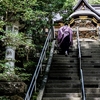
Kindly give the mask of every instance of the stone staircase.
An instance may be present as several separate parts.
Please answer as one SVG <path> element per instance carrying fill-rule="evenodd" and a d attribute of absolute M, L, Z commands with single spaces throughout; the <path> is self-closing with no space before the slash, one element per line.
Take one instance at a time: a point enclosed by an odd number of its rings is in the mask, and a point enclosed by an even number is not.
<path fill-rule="evenodd" d="M 51 67 L 48 77 L 48 80 L 45 88 L 45 92 L 43 96 L 43 100 L 81 100 L 81 95 L 80 82 L 78 72 L 78 63 L 77 54 L 77 50 L 75 49 L 74 51 L 69 54 L 70 55 L 66 57 L 65 55 L 58 54 L 54 54 Z"/>
<path fill-rule="evenodd" d="M 82 58 L 82 67 L 84 75 L 85 93 L 86 91 L 86 100 L 100 100 L 100 42 L 96 41 L 83 41 L 81 42 Z"/>
<path fill-rule="evenodd" d="M 64 55 L 58 54 L 54 54 L 50 71 L 48 77 L 48 79 L 47 84 L 46 84 L 44 93 L 43 98 L 42 100 L 82 100 L 81 89 L 79 74 L 78 65 L 78 57 L 76 45 L 74 47 L 74 51 L 70 53 L 67 57 Z M 81 41 L 82 59 L 82 66 L 84 78 L 85 89 L 86 95 L 86 100 L 100 100 L 100 87 L 99 89 L 100 81 L 100 47 L 100 43 L 96 41 Z"/>

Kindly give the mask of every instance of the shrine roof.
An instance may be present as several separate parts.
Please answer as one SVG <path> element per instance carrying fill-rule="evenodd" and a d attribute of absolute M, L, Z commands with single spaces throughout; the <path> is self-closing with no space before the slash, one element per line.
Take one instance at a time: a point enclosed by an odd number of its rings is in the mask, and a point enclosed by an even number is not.
<path fill-rule="evenodd" d="M 85 6 L 93 12 L 97 14 L 99 16 L 100 16 L 100 12 L 99 12 L 95 11 L 98 9 L 100 11 L 100 5 L 91 5 L 86 1 L 88 0 L 79 0 L 77 4 L 75 5 L 73 9 L 74 11 L 78 10 L 79 7 L 82 6 L 83 2 L 84 3 L 84 7 Z"/>
<path fill-rule="evenodd" d="M 68 17 L 74 17 L 83 15 L 84 17 L 84 15 L 89 16 L 95 17 L 100 23 L 100 4 L 98 5 L 91 5 L 86 1 L 88 0 L 79 0 L 75 6 L 73 8 L 74 12 Z M 57 14 L 55 18 L 54 17 L 54 21 L 62 20 L 62 16 L 59 15 L 61 14 Z"/>

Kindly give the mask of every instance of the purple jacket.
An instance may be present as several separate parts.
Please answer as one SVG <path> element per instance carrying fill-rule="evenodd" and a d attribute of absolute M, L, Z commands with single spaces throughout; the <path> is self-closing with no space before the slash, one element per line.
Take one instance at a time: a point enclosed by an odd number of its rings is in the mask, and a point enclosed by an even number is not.
<path fill-rule="evenodd" d="M 69 35 L 70 35 L 70 41 L 72 46 L 73 44 L 73 37 L 72 39 L 73 32 L 71 28 L 66 25 L 64 26 L 62 26 L 58 31 L 58 37 L 57 38 L 59 45 L 58 43 L 59 47 L 65 37 Z M 59 42 L 61 38 L 62 38 L 62 41 L 59 43 Z M 62 35 L 64 34 L 64 36 Z M 62 37 L 63 36 L 63 39 Z"/>

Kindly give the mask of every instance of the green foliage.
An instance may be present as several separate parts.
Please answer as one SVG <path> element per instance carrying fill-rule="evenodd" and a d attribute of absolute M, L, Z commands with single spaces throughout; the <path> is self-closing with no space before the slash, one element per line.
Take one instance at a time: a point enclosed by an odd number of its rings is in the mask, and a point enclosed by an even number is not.
<path fill-rule="evenodd" d="M 25 48 L 24 47 L 20 47 L 18 48 L 16 53 L 18 57 L 20 57 L 24 58 L 26 55 Z M 18 62 L 18 61 L 17 60 L 17 62 Z"/>
<path fill-rule="evenodd" d="M 5 64 L 4 63 L 0 63 L 0 73 L 2 73 L 5 67 Z"/>
<path fill-rule="evenodd" d="M 23 68 L 21 67 L 17 67 L 19 66 L 15 67 L 15 71 L 16 75 L 18 75 L 22 81 L 30 81 L 30 80 L 35 69 L 36 63 L 37 62 L 29 61 L 25 61 L 27 62 L 23 62 L 23 66 L 24 64 Z"/>
<path fill-rule="evenodd" d="M 17 47 L 20 45 L 25 45 L 24 39 L 25 41 L 24 37 L 25 38 L 23 34 L 23 33 L 16 34 L 9 32 L 7 33 L 4 35 L 3 35 L 1 39 L 4 43 L 4 45 L 8 46 L 12 46 Z"/>
<path fill-rule="evenodd" d="M 0 81 L 6 82 L 5 81 L 7 82 L 12 81 L 17 81 L 15 82 L 20 81 L 22 80 L 16 75 L 14 74 L 10 74 L 2 73 L 4 74 L 0 74 Z"/>
<path fill-rule="evenodd" d="M 27 73 L 30 73 L 34 71 L 36 66 L 36 62 L 32 61 L 30 61 L 22 63 L 24 64 L 24 67 Z"/>
<path fill-rule="evenodd" d="M 61 15 L 63 18 L 64 23 L 66 23 L 67 22 L 68 24 L 67 20 L 70 14 L 73 13 L 73 8 L 72 10 L 74 0 L 66 0 L 66 2 L 63 7 L 63 10 L 61 11 Z"/>
<path fill-rule="evenodd" d="M 22 81 L 30 81 L 30 80 L 32 76 L 32 74 L 25 73 L 21 73 L 18 75 Z"/>
<path fill-rule="evenodd" d="M 0 100 L 10 100 L 10 98 L 6 96 L 0 96 Z"/>
<path fill-rule="evenodd" d="M 3 27 L 5 24 L 5 22 L 4 21 L 0 21 L 0 32 L 3 32 Z"/>
<path fill-rule="evenodd" d="M 32 74 L 35 69 L 36 65 L 35 53 L 40 53 L 43 47 L 46 37 L 43 30 L 46 28 L 48 28 L 52 25 L 52 18 L 56 15 L 54 14 L 60 13 L 65 19 L 67 18 L 71 11 L 72 5 L 70 1 L 68 0 L 0 0 L 0 32 L 4 33 L 3 35 L 0 35 L 0 38 L 6 47 L 8 45 L 12 46 L 17 47 L 17 57 L 20 57 L 15 61 L 23 64 L 16 67 L 15 66 L 15 71 L 18 76 L 21 77 L 22 80 L 29 80 L 31 76 L 31 72 Z M 7 32 L 7 34 L 4 34 L 6 33 L 4 29 L 6 25 L 12 25 L 12 23 L 17 22 L 15 21 L 19 22 L 19 31 L 21 31 L 17 34 L 11 33 L 12 32 Z M 8 77 L 5 75 L 0 77 L 10 80 L 14 78 L 16 79 L 17 78 L 10 76 Z M 27 40 L 27 36 L 32 36 L 31 40 L 33 41 L 29 42 Z M 67 10 L 68 14 L 67 16 L 65 16 L 64 11 Z M 34 57 L 30 59 L 30 55 Z M 2 63 L 1 65 L 3 69 L 3 67 Z M 18 59 L 21 58 L 22 60 Z M 23 34 L 24 33 L 26 34 Z"/>
<path fill-rule="evenodd" d="M 24 22 L 25 25 L 27 25 L 27 21 L 29 21 L 29 22 L 28 26 L 29 24 L 31 28 L 33 28 L 31 27 L 36 28 L 37 31 L 40 27 L 43 28 L 42 26 L 45 25 L 47 25 L 47 23 L 50 24 L 52 19 L 55 16 L 51 13 L 55 13 L 55 14 L 59 12 L 67 9 L 71 7 L 72 9 L 72 4 L 70 3 L 69 5 L 69 0 L 47 0 L 49 1 L 45 0 L 19 0 L 15 1 L 17 0 L 1 0 L 0 3 L 0 16 L 4 17 L 3 18 L 2 20 L 3 20 L 5 24 L 6 22 L 6 24 L 11 21 L 17 21 Z M 67 3 L 67 7 L 66 5 Z M 42 24 L 41 22 L 42 20 Z M 32 27 L 31 26 L 32 24 Z"/>
<path fill-rule="evenodd" d="M 100 0 L 89 0 L 89 3 L 92 4 L 100 4 Z"/>

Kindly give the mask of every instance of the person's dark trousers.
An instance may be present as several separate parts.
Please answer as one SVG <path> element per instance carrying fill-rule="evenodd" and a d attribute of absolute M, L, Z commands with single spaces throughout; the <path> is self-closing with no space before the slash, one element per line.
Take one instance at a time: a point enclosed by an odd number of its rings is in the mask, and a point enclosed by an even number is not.
<path fill-rule="evenodd" d="M 67 51 L 69 55 L 69 51 L 70 41 L 69 35 L 65 37 L 60 46 L 61 49 L 63 54 L 66 52 L 64 51 Z"/>

